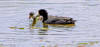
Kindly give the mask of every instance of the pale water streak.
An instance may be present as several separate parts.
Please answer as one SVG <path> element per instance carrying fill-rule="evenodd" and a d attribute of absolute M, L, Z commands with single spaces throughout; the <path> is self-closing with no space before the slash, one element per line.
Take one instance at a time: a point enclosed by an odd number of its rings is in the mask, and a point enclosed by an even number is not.
<path fill-rule="evenodd" d="M 99 30 L 100 26 L 100 21 L 99 23 L 100 17 L 100 1 L 98 0 L 93 1 L 95 0 L 76 0 L 78 1 L 70 0 L 33 0 L 35 1 L 31 0 L 8 0 L 10 1 L 6 0 L 0 0 L 0 47 L 77 47 L 79 45 L 84 45 L 88 47 L 99 47 L 100 45 L 100 34 L 99 36 L 100 28 Z M 47 10 L 49 14 L 49 15 L 60 16 L 71 17 L 78 21 L 76 22 L 75 26 L 70 27 L 68 26 L 69 27 L 64 27 L 50 26 L 48 31 L 43 31 L 39 29 L 29 29 L 29 21 L 28 16 L 29 12 L 33 11 L 34 12 L 37 14 L 37 11 L 42 8 L 43 8 Z M 23 28 L 23 27 L 26 29 L 11 29 L 8 27 L 13 27 L 15 26 L 19 28 Z M 38 25 L 36 26 L 42 26 L 40 25 L 42 24 Z"/>

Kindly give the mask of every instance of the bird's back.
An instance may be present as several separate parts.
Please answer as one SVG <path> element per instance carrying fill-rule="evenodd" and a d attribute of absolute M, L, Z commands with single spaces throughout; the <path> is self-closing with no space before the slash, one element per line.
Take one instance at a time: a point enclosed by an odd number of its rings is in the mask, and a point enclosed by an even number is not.
<path fill-rule="evenodd" d="M 50 16 L 47 18 L 49 19 L 44 22 L 47 24 L 74 24 L 74 22 L 72 18 L 68 17 L 62 17 L 54 16 Z"/>

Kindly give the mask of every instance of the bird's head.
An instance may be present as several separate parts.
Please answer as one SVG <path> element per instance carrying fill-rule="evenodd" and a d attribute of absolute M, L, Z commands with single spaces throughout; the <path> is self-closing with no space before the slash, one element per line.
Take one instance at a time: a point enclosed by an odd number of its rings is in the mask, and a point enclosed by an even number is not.
<path fill-rule="evenodd" d="M 39 15 L 43 17 L 43 22 L 48 19 L 48 13 L 45 9 L 41 9 L 38 11 L 38 15 Z"/>
<path fill-rule="evenodd" d="M 29 15 L 29 19 L 33 18 L 34 16 L 34 12 L 30 12 Z"/>

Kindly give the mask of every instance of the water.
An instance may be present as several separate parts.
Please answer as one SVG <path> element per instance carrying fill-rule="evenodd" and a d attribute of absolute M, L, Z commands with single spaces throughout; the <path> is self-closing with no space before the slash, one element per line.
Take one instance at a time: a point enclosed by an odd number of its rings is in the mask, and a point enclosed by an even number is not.
<path fill-rule="evenodd" d="M 100 10 L 100 0 L 83 0 L 85 1 L 79 0 L 74 0 L 76 1 L 72 0 L 33 0 L 35 1 L 29 0 L 1 0 L 0 3 L 0 47 L 78 47 L 78 45 L 86 45 L 88 47 L 99 47 L 100 45 L 100 37 L 99 33 L 100 29 L 98 28 L 100 28 L 100 24 L 99 19 L 100 21 L 100 15 L 99 17 L 100 13 L 99 14 Z M 75 26 L 69 27 L 49 27 L 50 30 L 46 31 L 42 31 L 39 29 L 32 29 L 32 30 L 28 28 L 29 26 L 28 14 L 32 11 L 36 13 L 34 14 L 37 14 L 37 11 L 42 8 L 43 8 L 47 10 L 49 14 L 49 15 L 60 16 L 71 17 L 78 21 L 76 22 Z M 11 29 L 8 27 L 13 27 L 24 28 L 26 29 Z"/>

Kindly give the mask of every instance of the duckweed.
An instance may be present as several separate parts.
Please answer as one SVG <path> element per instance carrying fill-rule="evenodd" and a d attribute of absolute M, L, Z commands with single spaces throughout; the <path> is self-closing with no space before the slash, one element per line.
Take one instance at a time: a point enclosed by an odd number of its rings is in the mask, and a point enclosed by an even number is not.
<path fill-rule="evenodd" d="M 81 44 L 89 44 L 87 43 L 78 43 Z"/>
<path fill-rule="evenodd" d="M 23 28 L 17 28 L 20 29 L 25 29 Z"/>
<path fill-rule="evenodd" d="M 16 27 L 8 27 L 11 29 L 16 29 Z"/>

